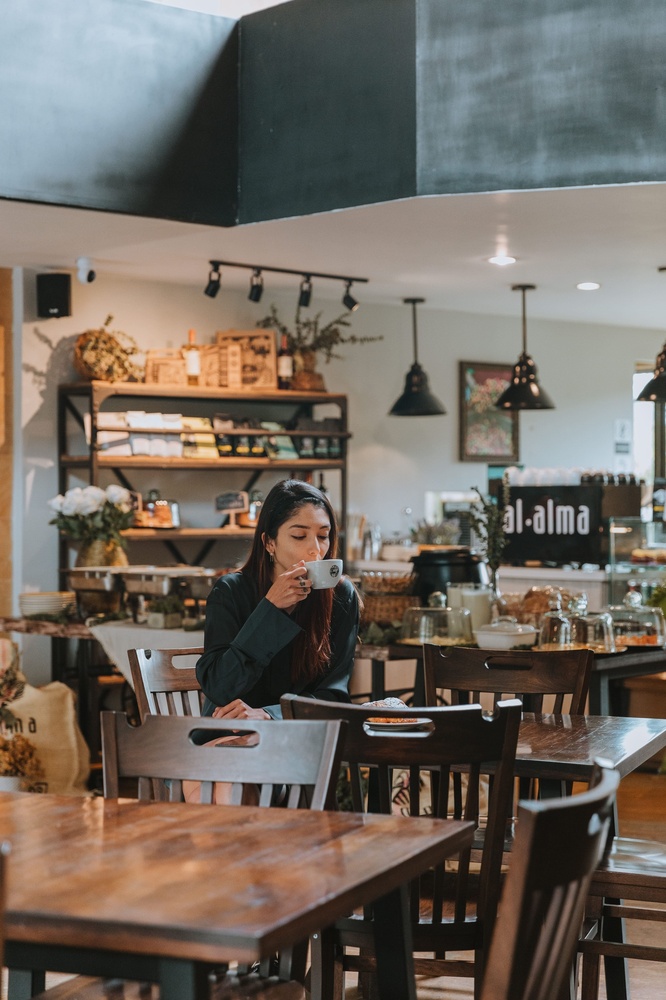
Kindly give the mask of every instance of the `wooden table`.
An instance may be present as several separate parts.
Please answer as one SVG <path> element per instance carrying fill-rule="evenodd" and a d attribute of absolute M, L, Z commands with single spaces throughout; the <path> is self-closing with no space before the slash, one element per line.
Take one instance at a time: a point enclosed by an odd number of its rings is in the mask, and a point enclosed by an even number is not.
<path fill-rule="evenodd" d="M 560 794 L 560 780 L 588 780 L 596 758 L 604 759 L 624 777 L 639 767 L 666 746 L 666 720 L 601 716 L 540 715 L 525 713 L 520 725 L 516 761 L 516 774 L 539 778 L 543 795 Z M 628 1000 L 629 994 L 626 959 L 605 956 L 607 1000 Z M 616 918 L 606 918 L 606 939 L 621 942 L 625 940 L 624 921 Z M 613 832 L 618 830 L 617 815 L 614 811 Z"/>
<path fill-rule="evenodd" d="M 595 759 L 603 758 L 624 777 L 639 767 L 666 746 L 666 719 L 650 719 L 598 716 L 541 715 L 525 713 L 520 725 L 515 769 L 518 776 L 571 781 L 588 781 Z"/>
<path fill-rule="evenodd" d="M 653 675 L 666 671 L 666 649 L 636 647 L 635 649 L 613 654 L 595 654 L 590 681 L 589 700 L 591 714 L 596 715 L 624 714 L 623 708 L 613 696 L 613 688 L 618 680 L 632 677 Z M 371 700 L 378 700 L 386 696 L 385 677 L 385 666 L 388 661 L 416 661 L 416 673 L 414 682 L 406 682 L 404 692 L 413 692 L 413 705 L 424 705 L 423 662 L 422 646 L 395 643 L 387 646 L 378 646 L 358 644 L 355 653 L 355 659 L 369 659 L 371 663 Z"/>
<path fill-rule="evenodd" d="M 474 828 L 471 823 L 431 819 L 293 810 L 73 798 L 21 793 L 0 795 L 0 836 L 13 844 L 8 866 L 5 963 L 10 969 L 9 1000 L 22 1000 L 43 988 L 45 969 L 159 982 L 161 1000 L 200 1000 L 207 995 L 206 964 L 257 961 L 307 937 L 362 905 L 375 902 L 379 990 L 384 1000 L 416 1000 L 406 882 L 470 844 Z"/>
<path fill-rule="evenodd" d="M 590 713 L 596 715 L 624 715 L 626 711 L 624 703 L 613 696 L 617 681 L 632 677 L 653 675 L 666 671 L 666 648 L 657 648 L 635 647 L 631 650 L 614 654 L 595 654 L 592 670 L 589 695 Z"/>

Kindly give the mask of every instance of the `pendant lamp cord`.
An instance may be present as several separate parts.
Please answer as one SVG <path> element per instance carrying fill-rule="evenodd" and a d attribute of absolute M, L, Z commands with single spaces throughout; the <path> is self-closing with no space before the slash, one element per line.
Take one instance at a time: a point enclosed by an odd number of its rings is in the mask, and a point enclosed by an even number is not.
<path fill-rule="evenodd" d="M 413 345 L 414 363 L 418 365 L 418 354 L 417 331 L 417 325 L 416 302 L 412 302 L 413 326 Z"/>
<path fill-rule="evenodd" d="M 523 354 L 527 354 L 526 339 L 526 334 L 527 330 L 526 323 L 526 290 L 524 286 L 522 289 L 522 348 Z"/>

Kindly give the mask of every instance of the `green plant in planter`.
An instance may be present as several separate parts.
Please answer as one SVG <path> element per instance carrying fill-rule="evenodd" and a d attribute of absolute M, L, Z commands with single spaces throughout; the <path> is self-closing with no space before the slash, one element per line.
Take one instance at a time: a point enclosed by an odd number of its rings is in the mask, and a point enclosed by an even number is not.
<path fill-rule="evenodd" d="M 175 614 L 183 616 L 184 610 L 184 605 L 182 599 L 176 594 L 171 593 L 162 597 L 158 597 L 150 601 L 149 611 L 166 615 Z"/>
<path fill-rule="evenodd" d="M 272 304 L 270 308 L 270 314 L 257 322 L 257 327 L 277 330 L 280 335 L 286 336 L 289 349 L 296 354 L 311 352 L 322 354 L 327 364 L 333 358 L 342 359 L 335 349 L 341 344 L 359 344 L 382 340 L 382 336 L 368 336 L 344 335 L 343 328 L 350 327 L 349 312 L 345 312 L 324 325 L 321 325 L 321 311 L 312 317 L 303 317 L 300 307 L 296 311 L 293 329 L 285 325 L 279 317 L 276 305 Z"/>
<path fill-rule="evenodd" d="M 493 592 L 497 594 L 497 573 L 500 565 L 502 553 L 509 542 L 504 530 L 505 511 L 510 497 L 508 477 L 505 472 L 502 481 L 502 488 L 500 500 L 496 502 L 491 498 L 484 497 L 476 486 L 472 488 L 479 498 L 480 504 L 474 504 L 470 507 L 469 516 L 475 531 L 479 537 L 481 545 L 490 573 Z"/>

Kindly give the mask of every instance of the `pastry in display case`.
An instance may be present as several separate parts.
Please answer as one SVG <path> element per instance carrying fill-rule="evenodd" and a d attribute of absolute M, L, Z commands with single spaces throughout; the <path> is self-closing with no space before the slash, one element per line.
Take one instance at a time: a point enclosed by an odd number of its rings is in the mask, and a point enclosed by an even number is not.
<path fill-rule="evenodd" d="M 654 647 L 664 646 L 666 639 L 666 631 L 663 611 L 657 607 L 650 607 L 643 605 L 640 591 L 629 588 L 622 605 L 610 605 L 605 610 L 612 617 L 616 648 L 620 649 L 639 646 Z"/>

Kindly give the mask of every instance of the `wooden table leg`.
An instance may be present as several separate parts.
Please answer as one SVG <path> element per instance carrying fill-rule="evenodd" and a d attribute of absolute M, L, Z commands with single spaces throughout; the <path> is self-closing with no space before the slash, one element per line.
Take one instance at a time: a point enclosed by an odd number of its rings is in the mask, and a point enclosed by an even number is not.
<path fill-rule="evenodd" d="M 407 887 L 403 886 L 378 900 L 373 907 L 373 926 L 377 964 L 377 980 L 380 1000 L 416 1000 L 416 990 L 414 972 L 412 935 L 411 930 Z"/>
<path fill-rule="evenodd" d="M 9 968 L 8 973 L 8 988 L 7 996 L 8 1000 L 30 1000 L 30 998 L 44 991 L 46 973 L 42 970 L 22 970 Z"/>
<path fill-rule="evenodd" d="M 175 959 L 163 958 L 159 960 L 159 972 L 160 1000 L 208 1000 L 210 993 L 210 984 L 209 980 L 210 964 Z"/>
<path fill-rule="evenodd" d="M 385 668 L 386 664 L 385 660 L 371 659 L 371 701 L 377 701 L 385 698 Z"/>

